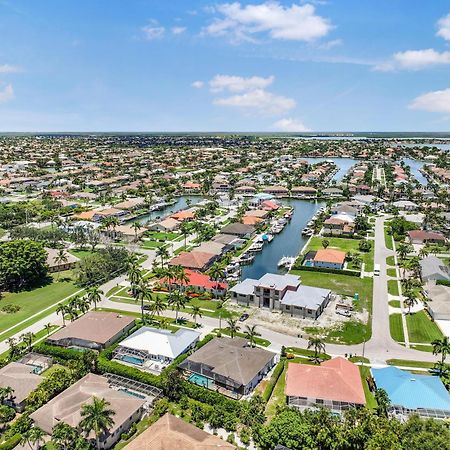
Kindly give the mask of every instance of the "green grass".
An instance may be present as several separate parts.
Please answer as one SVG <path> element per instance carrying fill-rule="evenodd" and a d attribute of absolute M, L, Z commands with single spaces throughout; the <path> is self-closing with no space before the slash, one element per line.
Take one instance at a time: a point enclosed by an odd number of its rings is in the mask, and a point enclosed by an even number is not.
<path fill-rule="evenodd" d="M 95 250 L 94 252 L 90 250 L 72 249 L 68 252 L 75 256 L 81 259 L 86 258 L 84 257 L 89 256 L 95 254 Z"/>
<path fill-rule="evenodd" d="M 394 256 L 390 256 L 386 258 L 386 261 L 387 265 L 394 267 L 395 267 L 395 261 Z"/>
<path fill-rule="evenodd" d="M 388 280 L 388 292 L 390 295 L 397 296 L 399 295 L 398 283 L 397 280 Z"/>
<path fill-rule="evenodd" d="M 433 347 L 430 345 L 411 345 L 411 348 L 421 351 L 432 353 L 433 351 Z"/>
<path fill-rule="evenodd" d="M 385 226 L 384 230 L 385 244 L 387 249 L 393 250 L 392 236 L 389 234 L 388 233 L 387 227 Z"/>
<path fill-rule="evenodd" d="M 322 336 L 324 341 L 330 343 L 349 344 L 347 345 L 357 344 L 366 341 L 370 338 L 370 328 L 365 324 L 360 321 L 354 320 L 350 320 L 331 328 L 309 327 L 304 328 L 304 331 L 309 334 L 318 335 Z"/>
<path fill-rule="evenodd" d="M 369 271 L 373 271 L 374 265 L 374 246 L 372 241 L 372 249 L 368 252 L 363 252 L 359 250 L 359 244 L 360 240 L 354 239 L 339 238 L 331 237 L 327 238 L 317 237 L 313 237 L 310 242 L 308 247 L 305 252 L 312 250 L 318 250 L 323 248 L 322 241 L 325 239 L 329 241 L 329 245 L 328 248 L 337 249 L 346 252 L 356 252 L 360 254 L 363 262 L 365 263 L 365 270 Z M 350 263 L 349 268 L 352 268 Z"/>
<path fill-rule="evenodd" d="M 443 335 L 436 323 L 431 320 L 425 311 L 420 311 L 413 314 L 406 315 L 406 319 L 408 330 L 409 338 L 411 342 L 418 343 L 429 343 L 436 339 L 441 339 Z"/>
<path fill-rule="evenodd" d="M 276 415 L 278 405 L 279 406 L 282 406 L 286 404 L 285 388 L 286 384 L 287 363 L 285 363 L 284 369 L 279 378 L 274 388 L 271 396 L 266 406 L 266 415 L 270 418 Z"/>
<path fill-rule="evenodd" d="M 394 268 L 388 268 L 387 271 L 387 275 L 391 277 L 396 277 L 397 275 L 396 269 Z"/>
<path fill-rule="evenodd" d="M 28 291 L 24 291 L 19 293 L 6 293 L 1 301 L 1 306 L 12 304 L 20 307 L 19 312 L 8 314 L 0 311 L 0 329 L 5 330 L 41 311 L 46 308 L 56 304 L 64 298 L 80 290 L 72 281 L 55 281 L 48 285 Z M 4 340 L 40 319 L 53 311 L 49 310 L 40 315 L 35 318 L 30 319 L 8 332 L 4 332 L 0 334 L 0 340 Z"/>
<path fill-rule="evenodd" d="M 353 356 L 348 358 L 349 360 L 350 361 L 354 363 L 360 362 L 362 363 L 369 364 L 370 362 L 371 361 L 367 358 L 362 356 Z"/>
<path fill-rule="evenodd" d="M 428 362 L 424 362 L 413 360 L 391 359 L 385 362 L 389 365 L 393 365 L 398 366 L 420 368 L 430 369 L 434 367 L 434 363 Z"/>
<path fill-rule="evenodd" d="M 254 340 L 255 344 L 265 347 L 271 346 L 271 342 L 265 339 L 258 337 L 257 336 Z M 220 333 L 223 335 L 230 336 L 230 332 L 227 328 L 222 328 L 221 330 L 220 328 Z M 236 333 L 235 332 L 235 336 L 245 338 L 245 333 L 241 331 Z M 219 331 L 218 327 L 211 332 L 217 334 Z"/>
<path fill-rule="evenodd" d="M 305 349 L 296 347 L 287 347 L 286 349 L 286 353 L 292 353 L 296 355 L 298 355 L 305 356 L 309 358 L 314 357 L 314 351 L 309 349 Z M 325 353 L 321 353 L 317 355 L 320 359 L 325 360 L 331 359 L 331 356 Z"/>
<path fill-rule="evenodd" d="M 145 249 L 154 249 L 167 246 L 168 244 L 164 242 L 155 241 L 149 240 L 145 240 L 141 242 L 141 247 Z"/>
<path fill-rule="evenodd" d="M 389 305 L 392 307 L 396 308 L 400 308 L 401 306 L 401 302 L 398 300 L 391 300 L 390 302 L 389 300 Z"/>
<path fill-rule="evenodd" d="M 400 313 L 395 313 L 397 314 L 392 314 L 389 316 L 390 330 L 391 337 L 396 341 L 399 342 L 404 342 L 405 338 L 404 339 L 404 334 L 402 322 L 402 318 Z"/>
<path fill-rule="evenodd" d="M 377 405 L 377 403 L 373 394 L 370 390 L 368 385 L 367 378 L 371 378 L 371 375 L 369 367 L 365 366 L 359 366 L 359 369 L 361 377 L 363 387 L 366 400 L 366 406 L 370 409 L 375 409 Z"/>
<path fill-rule="evenodd" d="M 181 234 L 170 232 L 155 232 L 149 231 L 145 233 L 146 237 L 148 237 L 154 240 L 165 241 L 172 241 L 181 236 L 179 235 Z"/>

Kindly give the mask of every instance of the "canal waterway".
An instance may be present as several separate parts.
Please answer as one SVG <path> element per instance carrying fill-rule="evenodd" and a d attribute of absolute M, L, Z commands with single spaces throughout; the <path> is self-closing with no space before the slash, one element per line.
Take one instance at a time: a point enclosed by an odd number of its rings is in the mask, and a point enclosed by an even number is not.
<path fill-rule="evenodd" d="M 428 181 L 420 171 L 424 165 L 424 161 L 417 160 L 408 158 L 404 158 L 403 161 L 404 161 L 406 165 L 410 166 L 411 170 L 411 174 L 418 180 L 420 184 L 425 185 L 427 185 Z"/>
<path fill-rule="evenodd" d="M 281 233 L 275 234 L 272 242 L 265 244 L 262 251 L 256 254 L 256 257 L 251 265 L 243 266 L 242 271 L 241 279 L 251 278 L 258 279 L 266 273 L 276 273 L 280 272 L 277 266 L 278 261 L 284 256 L 297 256 L 309 238 L 301 235 L 302 230 L 310 220 L 318 209 L 326 204 L 325 202 L 318 202 L 303 200 L 290 199 L 288 200 L 283 200 L 283 204 L 295 207 L 291 221 L 285 227 Z"/>
<path fill-rule="evenodd" d="M 356 164 L 360 163 L 363 161 L 350 158 L 332 158 L 312 157 L 310 158 L 304 158 L 311 164 L 316 164 L 321 162 L 330 160 L 334 162 L 339 169 L 333 177 L 332 180 L 341 181 L 344 176 L 346 175 L 350 168 Z"/>

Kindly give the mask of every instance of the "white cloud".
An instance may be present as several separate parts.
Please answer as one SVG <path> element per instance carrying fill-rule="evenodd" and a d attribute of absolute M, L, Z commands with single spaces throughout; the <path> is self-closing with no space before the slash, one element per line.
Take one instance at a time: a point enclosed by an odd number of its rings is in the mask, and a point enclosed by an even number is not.
<path fill-rule="evenodd" d="M 266 78 L 255 76 L 245 78 L 245 77 L 225 75 L 221 75 L 219 74 L 209 81 L 209 85 L 212 92 L 220 92 L 226 90 L 233 92 L 239 92 L 248 91 L 254 89 L 263 89 L 272 84 L 275 78 L 272 76 Z"/>
<path fill-rule="evenodd" d="M 175 35 L 178 35 L 184 33 L 186 31 L 186 27 L 178 26 L 176 26 L 171 28 L 171 32 Z"/>
<path fill-rule="evenodd" d="M 14 92 L 13 88 L 11 84 L 9 84 L 1 91 L 0 92 L 0 103 L 9 101 L 10 100 L 14 98 Z"/>
<path fill-rule="evenodd" d="M 304 41 L 309 42 L 327 35 L 333 27 L 329 20 L 316 14 L 314 5 L 308 4 L 300 5 L 294 4 L 287 8 L 275 1 L 269 1 L 261 4 L 242 5 L 238 2 L 226 3 L 216 6 L 215 11 L 221 14 L 221 18 L 215 18 L 211 24 L 204 29 L 205 33 L 215 36 L 228 36 L 235 42 L 248 40 L 254 41 L 253 35 L 257 35 L 261 33 L 267 33 L 272 39 Z"/>
<path fill-rule="evenodd" d="M 157 21 L 153 20 L 149 22 L 149 24 L 141 28 L 142 31 L 146 40 L 154 40 L 159 39 L 163 37 L 165 33 L 165 27 L 159 25 Z"/>
<path fill-rule="evenodd" d="M 431 66 L 450 64 L 450 51 L 440 52 L 433 49 L 425 49 L 423 50 L 409 50 L 402 52 L 395 53 L 391 60 L 385 62 L 374 66 L 375 70 L 384 71 L 407 70 L 419 70 L 427 68 Z"/>
<path fill-rule="evenodd" d="M 205 83 L 203 81 L 197 80 L 198 81 L 194 81 L 191 85 L 193 87 L 199 89 L 203 87 Z"/>
<path fill-rule="evenodd" d="M 243 110 L 247 112 L 254 112 L 265 115 L 275 115 L 282 114 L 290 110 L 296 106 L 295 100 L 287 97 L 276 95 L 262 89 L 255 89 L 245 93 L 222 98 L 218 98 L 213 101 L 214 104 L 224 106 L 235 107 Z"/>
<path fill-rule="evenodd" d="M 274 123 L 273 126 L 275 129 L 288 132 L 302 132 L 311 131 L 311 130 L 307 128 L 301 120 L 289 118 L 283 118 Z"/>
<path fill-rule="evenodd" d="M 438 21 L 438 28 L 437 35 L 445 39 L 446 40 L 450 40 L 450 14 L 446 15 L 448 16 L 445 16 Z"/>
<path fill-rule="evenodd" d="M 409 106 L 411 110 L 412 109 L 449 114 L 450 114 L 450 88 L 448 88 L 443 90 L 433 91 L 419 96 L 415 98 Z"/>
<path fill-rule="evenodd" d="M 20 71 L 20 69 L 16 66 L 15 66 L 8 64 L 2 64 L 4 65 L 0 65 L 0 73 L 16 73 Z"/>

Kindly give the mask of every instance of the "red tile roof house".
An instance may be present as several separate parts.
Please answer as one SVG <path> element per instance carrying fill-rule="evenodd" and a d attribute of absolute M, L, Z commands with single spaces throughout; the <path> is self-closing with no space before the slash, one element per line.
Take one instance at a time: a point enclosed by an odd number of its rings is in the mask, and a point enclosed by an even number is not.
<path fill-rule="evenodd" d="M 203 271 L 207 270 L 218 258 L 220 256 L 212 254 L 203 252 L 195 251 L 189 252 L 182 252 L 170 261 L 169 260 L 169 265 L 180 265 L 185 268 L 188 269 Z"/>
<path fill-rule="evenodd" d="M 195 292 L 207 292 L 211 293 L 215 295 L 222 296 L 227 292 L 228 286 L 227 282 L 217 282 L 211 279 L 208 275 L 187 269 L 185 272 L 190 281 L 179 283 L 173 280 L 170 280 L 170 284 L 174 286 L 190 287 Z M 160 279 L 159 284 L 167 286 L 168 284 L 168 279 Z"/>
<path fill-rule="evenodd" d="M 445 243 L 446 239 L 444 235 L 439 232 L 428 231 L 422 230 L 413 230 L 408 232 L 409 239 L 412 244 L 440 243 Z"/>
<path fill-rule="evenodd" d="M 279 209 L 280 205 L 275 202 L 270 200 L 266 200 L 261 203 L 261 207 L 265 210 L 270 211 L 274 211 Z"/>
<path fill-rule="evenodd" d="M 353 235 L 353 224 L 350 222 L 342 219 L 331 217 L 324 221 L 324 235 Z"/>
<path fill-rule="evenodd" d="M 364 391 L 359 370 L 355 364 L 341 357 L 337 357 L 324 362 L 318 366 L 293 363 L 289 363 L 286 375 L 286 382 L 285 393 L 288 405 L 300 410 L 324 407 L 336 413 L 340 413 L 345 410 L 357 407 L 363 407 L 366 403 Z"/>
<path fill-rule="evenodd" d="M 339 269 L 343 269 L 346 255 L 347 253 L 339 250 L 331 249 L 321 249 L 316 252 L 313 261 L 315 267 L 322 268 Z"/>

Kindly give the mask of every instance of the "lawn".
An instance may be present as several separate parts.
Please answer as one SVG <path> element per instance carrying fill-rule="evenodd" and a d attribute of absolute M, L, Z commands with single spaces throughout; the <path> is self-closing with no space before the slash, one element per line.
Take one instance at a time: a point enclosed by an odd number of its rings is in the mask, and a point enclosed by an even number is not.
<path fill-rule="evenodd" d="M 386 262 L 388 266 L 396 267 L 395 266 L 395 261 L 394 256 L 390 256 L 386 258 Z"/>
<path fill-rule="evenodd" d="M 389 305 L 392 307 L 396 308 L 400 308 L 401 306 L 401 304 L 399 300 L 391 300 L 390 302 L 389 300 Z"/>
<path fill-rule="evenodd" d="M 283 371 L 279 377 L 272 392 L 272 394 L 266 406 L 266 413 L 269 418 L 275 416 L 278 406 L 282 406 L 286 404 L 285 388 L 286 382 L 287 363 L 286 363 Z"/>
<path fill-rule="evenodd" d="M 355 320 L 350 320 L 331 328 L 311 327 L 305 327 L 304 330 L 307 334 L 320 335 L 323 339 L 326 342 L 352 345 L 361 343 L 370 339 L 371 332 L 371 328 L 362 322 Z"/>
<path fill-rule="evenodd" d="M 396 314 L 392 314 L 389 316 L 390 328 L 390 332 L 391 336 L 395 341 L 400 342 L 404 342 L 404 334 L 401 314 L 397 313 Z"/>
<path fill-rule="evenodd" d="M 386 226 L 385 226 L 384 230 L 385 244 L 387 249 L 393 250 L 392 236 L 389 233 L 388 235 L 388 230 Z"/>
<path fill-rule="evenodd" d="M 29 319 L 29 320 L 9 331 L 0 334 L 0 340 L 4 340 L 12 335 L 17 333 L 22 329 L 37 321 L 40 317 L 28 319 L 33 315 L 38 313 L 44 309 L 50 307 L 70 295 L 80 290 L 72 281 L 63 281 L 61 280 L 33 290 L 16 293 L 5 293 L 4 297 L 1 301 L 1 307 L 11 304 L 19 306 L 20 310 L 15 313 L 5 313 L 0 311 L 0 330 L 6 330 L 24 320 Z M 49 310 L 41 315 L 49 315 L 53 310 Z"/>
<path fill-rule="evenodd" d="M 366 398 L 367 407 L 370 409 L 375 409 L 377 405 L 377 403 L 373 394 L 370 390 L 368 385 L 367 378 L 370 378 L 371 375 L 369 367 L 365 366 L 359 366 L 359 369 L 365 396 Z"/>
<path fill-rule="evenodd" d="M 75 256 L 81 259 L 86 258 L 84 257 L 89 256 L 95 254 L 95 250 L 94 252 L 90 250 L 72 249 L 68 252 Z"/>
<path fill-rule="evenodd" d="M 424 368 L 429 369 L 434 367 L 434 363 L 428 362 L 424 362 L 413 360 L 412 360 L 390 359 L 385 362 L 389 365 L 393 365 L 403 367 Z"/>
<path fill-rule="evenodd" d="M 391 277 L 396 277 L 397 275 L 396 269 L 394 268 L 388 268 L 387 271 L 387 275 Z"/>
<path fill-rule="evenodd" d="M 172 241 L 180 236 L 180 234 L 171 232 L 153 232 L 149 231 L 145 233 L 146 237 L 148 237 L 154 240 L 163 241 Z"/>
<path fill-rule="evenodd" d="M 388 292 L 390 295 L 397 296 L 399 295 L 398 283 L 397 280 L 388 280 Z"/>
<path fill-rule="evenodd" d="M 420 311 L 416 313 L 406 315 L 406 319 L 408 330 L 409 338 L 411 342 L 416 343 L 429 343 L 436 339 L 441 339 L 443 335 L 439 328 L 429 317 L 425 311 Z"/>
<path fill-rule="evenodd" d="M 330 237 L 329 238 L 313 237 L 310 242 L 306 252 L 313 250 L 318 250 L 323 248 L 322 242 L 325 238 L 329 242 L 329 246 L 327 248 L 333 249 L 337 249 L 347 252 L 345 253 L 351 252 L 355 253 L 356 252 L 360 254 L 362 259 L 365 264 L 365 271 L 373 271 L 374 265 L 374 249 L 373 244 L 370 252 L 363 252 L 359 250 L 359 244 L 360 240 L 354 239 L 350 239 Z"/>
<path fill-rule="evenodd" d="M 286 349 L 286 353 L 292 353 L 296 355 L 305 356 L 309 358 L 314 356 L 314 351 L 310 349 L 306 349 L 295 347 L 287 347 Z M 325 353 L 319 353 L 319 355 L 318 355 L 320 359 L 325 360 L 331 359 L 331 356 Z"/>

